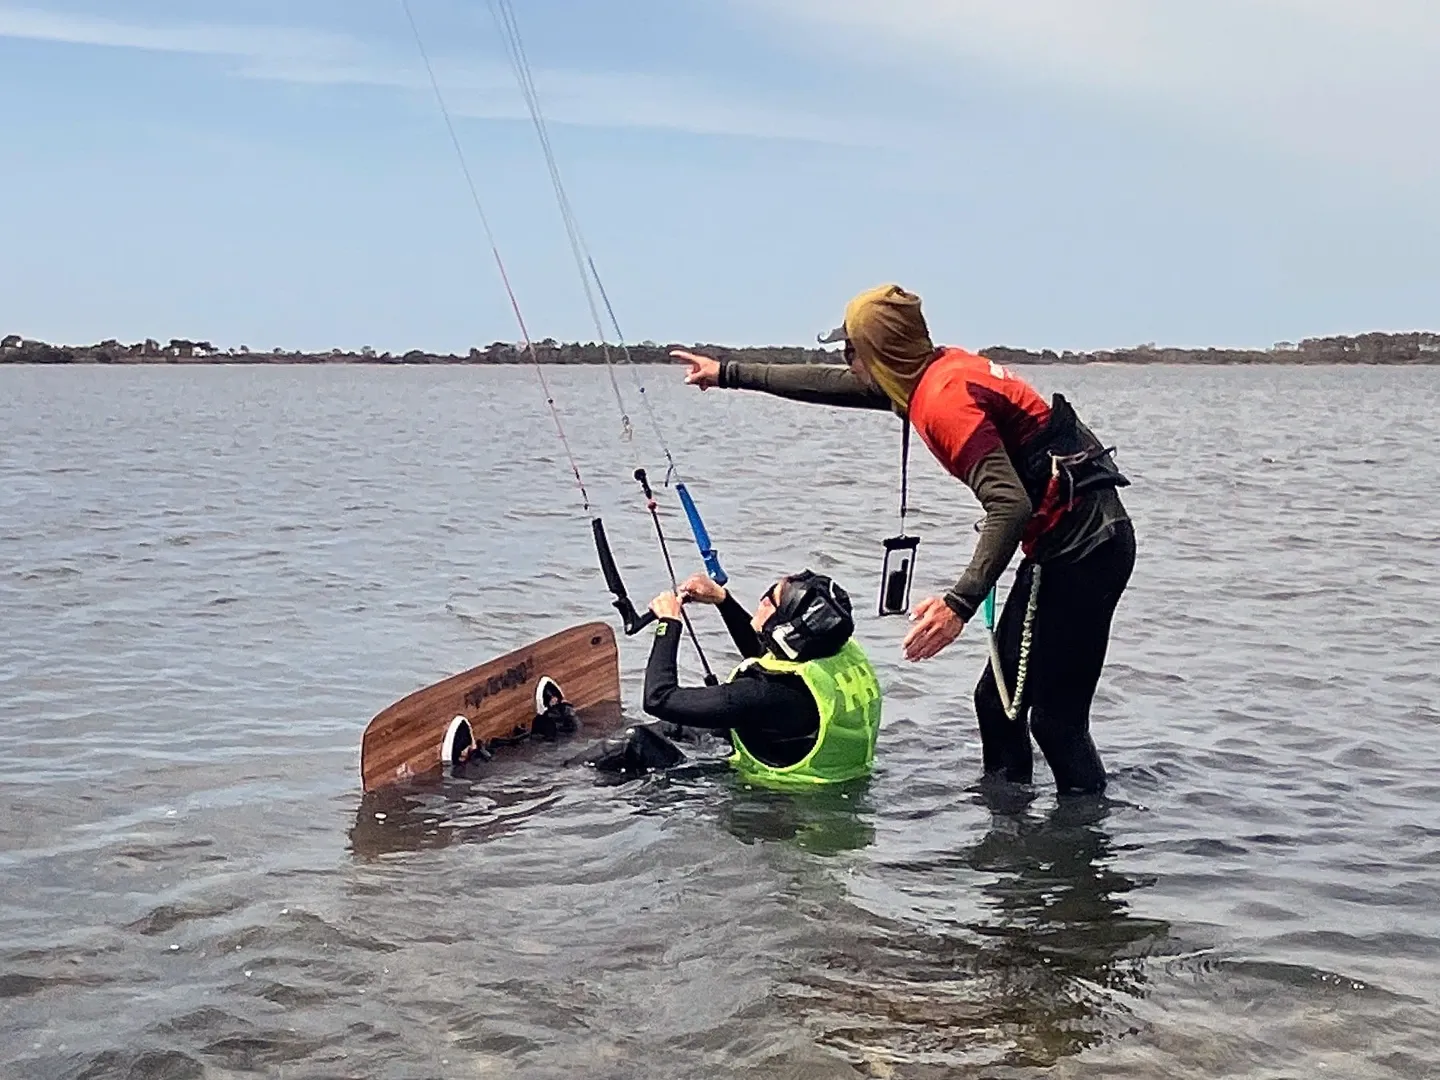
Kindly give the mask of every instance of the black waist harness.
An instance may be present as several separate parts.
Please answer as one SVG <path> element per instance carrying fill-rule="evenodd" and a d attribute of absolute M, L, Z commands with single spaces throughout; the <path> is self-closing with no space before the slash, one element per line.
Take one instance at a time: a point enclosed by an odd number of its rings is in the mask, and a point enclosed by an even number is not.
<path fill-rule="evenodd" d="M 1041 432 L 1014 450 L 1007 451 L 1035 510 L 1040 508 L 1052 476 L 1059 477 L 1061 499 L 1067 503 L 1091 491 L 1128 486 L 1130 482 L 1117 468 L 1113 459 L 1113 447 L 1107 448 L 1079 419 L 1073 408 L 1062 394 L 1053 395 L 1050 417 Z"/>

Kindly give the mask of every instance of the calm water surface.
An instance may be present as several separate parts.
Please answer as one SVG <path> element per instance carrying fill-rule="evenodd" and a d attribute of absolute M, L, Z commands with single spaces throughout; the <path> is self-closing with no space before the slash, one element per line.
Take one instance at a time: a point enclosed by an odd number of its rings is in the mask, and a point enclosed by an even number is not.
<path fill-rule="evenodd" d="M 721 773 L 602 787 L 558 751 L 525 754 L 489 778 L 361 799 L 357 745 L 368 718 L 406 692 L 566 625 L 611 614 L 573 487 L 532 372 L 522 369 L 7 368 L 0 378 L 0 1077 L 346 1077 L 1419 1077 L 1440 1075 L 1440 521 L 1432 474 L 1440 369 L 1030 368 L 1042 392 L 1065 391 L 1120 455 L 1141 552 L 1095 709 L 1096 738 L 1114 781 L 1106 799 L 1057 802 L 1040 767 L 1035 791 L 982 791 L 970 692 L 986 655 L 976 632 L 923 666 L 899 661 L 900 620 L 864 619 L 859 630 L 889 691 L 876 775 L 846 799 L 746 792 Z M 741 595 L 752 601 L 780 569 L 824 568 L 871 605 L 881 537 L 893 531 L 898 428 L 892 419 L 679 387 L 676 371 L 645 369 L 652 396 Z M 638 600 L 665 584 L 630 472 L 637 460 L 663 473 L 648 427 L 624 446 L 603 370 L 550 369 L 578 456 Z M 921 452 L 915 485 L 923 589 L 941 590 L 967 559 L 979 506 Z M 636 639 L 621 654 L 633 717 L 647 642 Z M 699 622 L 715 659 L 730 660 L 717 619 Z"/>

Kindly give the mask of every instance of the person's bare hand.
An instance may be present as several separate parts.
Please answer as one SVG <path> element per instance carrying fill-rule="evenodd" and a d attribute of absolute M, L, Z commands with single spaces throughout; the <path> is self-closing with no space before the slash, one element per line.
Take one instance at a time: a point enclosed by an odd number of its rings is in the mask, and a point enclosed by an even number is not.
<path fill-rule="evenodd" d="M 910 615 L 913 626 L 904 639 L 902 646 L 906 660 L 916 661 L 933 657 L 957 639 L 963 630 L 965 623 L 940 597 L 930 597 L 917 604 Z"/>
<path fill-rule="evenodd" d="M 683 600 L 717 605 L 723 602 L 727 595 L 726 590 L 703 573 L 697 573 L 681 584 L 679 594 Z"/>
<path fill-rule="evenodd" d="M 650 605 L 650 609 L 658 618 L 667 619 L 680 619 L 681 602 L 674 592 L 665 592 L 654 598 Z"/>
<path fill-rule="evenodd" d="M 687 384 L 699 386 L 701 390 L 719 386 L 720 374 L 720 361 L 687 351 L 686 350 L 671 350 L 670 356 L 687 362 L 688 368 L 685 378 Z"/>

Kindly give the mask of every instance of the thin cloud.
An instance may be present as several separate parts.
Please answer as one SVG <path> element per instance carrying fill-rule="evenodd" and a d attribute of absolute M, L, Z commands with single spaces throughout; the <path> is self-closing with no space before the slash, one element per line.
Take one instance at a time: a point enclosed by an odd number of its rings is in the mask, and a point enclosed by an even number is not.
<path fill-rule="evenodd" d="M 830 35 L 855 61 L 882 63 L 930 86 L 954 83 L 962 72 L 1103 98 L 1121 108 L 1302 154 L 1384 171 L 1395 179 L 1440 173 L 1440 144 L 1430 134 L 1440 128 L 1440 5 L 1431 0 L 1210 0 L 1189 5 L 1147 0 L 885 0 L 731 0 L 774 23 L 796 27 L 798 45 L 813 55 L 817 33 Z"/>
<path fill-rule="evenodd" d="M 430 92 L 422 70 L 349 36 L 298 28 L 207 24 L 151 25 L 128 23 L 105 17 L 0 7 L 0 37 L 48 43 L 218 57 L 231 61 L 230 73 L 246 78 L 314 85 L 353 85 Z M 600 128 L 635 128 L 724 136 L 800 141 L 834 145 L 858 145 L 853 128 L 822 115 L 728 95 L 694 79 L 644 74 L 537 70 L 535 74 L 550 119 L 557 123 Z M 455 114 L 476 119 L 529 119 L 508 67 L 441 58 L 436 63 Z"/>
<path fill-rule="evenodd" d="M 343 35 L 291 28 L 205 24 L 184 24 L 164 26 L 127 23 L 99 16 L 49 12 L 25 8 L 0 8 L 0 37 L 49 43 L 242 58 L 319 56 L 334 59 L 357 52 L 355 41 Z"/>
<path fill-rule="evenodd" d="M 634 73 L 604 73 L 537 69 L 535 76 L 549 121 L 585 127 L 666 130 L 695 134 L 798 141 L 830 145 L 871 146 L 875 141 L 857 139 L 853 126 L 821 115 L 760 102 L 726 98 L 699 80 Z M 474 119 L 530 120 L 509 67 L 454 60 L 436 60 L 437 73 L 452 113 Z M 254 58 L 237 72 L 248 78 L 318 85 L 346 85 L 383 87 L 430 94 L 430 87 L 422 68 L 382 64 L 316 64 L 313 60 Z"/>

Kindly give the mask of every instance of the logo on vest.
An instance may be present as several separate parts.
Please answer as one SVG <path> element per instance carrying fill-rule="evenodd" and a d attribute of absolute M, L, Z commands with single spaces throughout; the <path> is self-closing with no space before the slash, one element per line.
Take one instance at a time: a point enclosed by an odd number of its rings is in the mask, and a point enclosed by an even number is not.
<path fill-rule="evenodd" d="M 835 686 L 843 696 L 846 710 L 864 711 L 868 705 L 879 697 L 878 688 L 861 668 L 850 666 L 834 673 Z"/>

